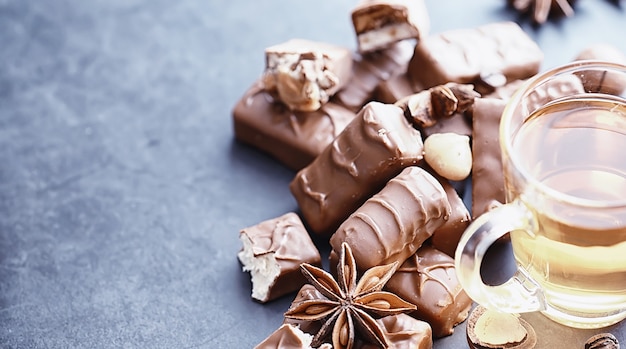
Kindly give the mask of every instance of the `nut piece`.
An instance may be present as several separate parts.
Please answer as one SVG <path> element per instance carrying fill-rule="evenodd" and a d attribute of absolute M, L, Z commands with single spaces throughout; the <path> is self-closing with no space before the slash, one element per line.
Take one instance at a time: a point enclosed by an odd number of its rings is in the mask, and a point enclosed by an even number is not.
<path fill-rule="evenodd" d="M 424 158 L 428 165 L 440 175 L 450 180 L 457 181 L 467 178 L 471 171 L 472 167 L 472 154 L 468 136 L 454 133 L 437 133 L 429 136 L 424 142 Z"/>
<path fill-rule="evenodd" d="M 619 343 L 617 339 L 613 334 L 609 333 L 600 333 L 589 338 L 585 344 L 585 349 L 619 349 L 620 347 Z"/>
<path fill-rule="evenodd" d="M 479 305 L 473 311 L 468 319 L 467 328 L 467 338 L 470 348 L 479 349 L 491 348 L 496 349 L 531 349 L 535 347 L 537 340 L 536 333 L 529 323 L 514 314 L 508 314 L 495 311 L 489 310 Z"/>

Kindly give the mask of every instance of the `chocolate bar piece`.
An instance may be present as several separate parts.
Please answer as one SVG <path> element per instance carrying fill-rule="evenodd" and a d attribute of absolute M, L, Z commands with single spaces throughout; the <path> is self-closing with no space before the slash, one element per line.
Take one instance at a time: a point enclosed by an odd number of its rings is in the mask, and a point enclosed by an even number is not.
<path fill-rule="evenodd" d="M 329 98 L 346 85 L 351 75 L 352 65 L 352 52 L 347 48 L 326 43 L 300 39 L 293 39 L 283 43 L 269 47 L 265 50 L 266 64 L 262 79 L 265 90 L 280 100 L 292 110 L 301 111 L 314 111 L 319 109 L 324 103 L 328 102 Z"/>
<path fill-rule="evenodd" d="M 370 198 L 344 221 L 330 239 L 330 243 L 334 251 L 339 251 L 342 243 L 346 242 L 351 247 L 356 263 L 362 271 L 376 266 L 396 262 L 400 264 L 415 252 L 426 240 L 432 236 L 433 232 L 448 220 L 451 210 L 446 193 L 437 179 L 420 167 L 412 166 L 406 168 L 398 175 L 389 181 L 382 190 Z"/>
<path fill-rule="evenodd" d="M 580 77 L 583 82 L 586 91 L 593 92 L 598 92 L 616 95 L 621 95 L 626 88 L 626 79 L 623 75 L 613 74 L 606 72 L 590 72 L 586 74 L 580 74 Z M 600 60 L 622 64 L 626 65 L 626 54 L 615 47 L 607 44 L 595 44 L 584 49 L 576 56 L 575 60 Z"/>
<path fill-rule="evenodd" d="M 412 56 L 414 49 L 414 44 L 408 41 L 401 41 L 379 51 L 362 54 L 355 54 L 351 79 L 346 87 L 335 94 L 331 100 L 346 107 L 347 109 L 357 112 L 366 104 L 372 100 L 376 89 L 380 82 L 388 79 L 399 74 L 405 73 L 407 68 L 408 63 Z"/>
<path fill-rule="evenodd" d="M 420 91 L 415 91 L 406 73 L 403 73 L 392 77 L 386 80 L 381 80 L 376 88 L 374 92 L 374 99 L 383 103 L 393 104 L 400 99 L 409 95 L 419 92 Z"/>
<path fill-rule="evenodd" d="M 291 292 L 297 291 L 306 281 L 300 270 L 300 263 L 307 263 L 321 267 L 321 256 L 297 214 L 290 212 L 279 217 L 267 220 L 255 225 L 241 230 L 239 237 L 243 246 L 237 257 L 243 266 L 243 271 L 250 271 L 253 289 L 252 298 L 260 302 L 264 303 L 277 298 Z"/>
<path fill-rule="evenodd" d="M 398 315 L 387 316 L 376 320 L 381 326 L 392 349 L 397 349 L 432 348 L 432 329 L 428 323 L 405 314 L 396 314 Z M 292 308 L 304 301 L 325 298 L 315 287 L 309 284 L 305 284 L 300 290 L 290 306 Z M 321 321 L 313 321 L 297 320 L 289 318 L 284 318 L 283 324 L 288 324 L 296 326 L 304 332 L 314 336 L 320 329 L 322 325 Z M 357 338 L 354 347 L 364 349 L 372 349 L 377 347 Z"/>
<path fill-rule="evenodd" d="M 288 324 L 282 324 L 278 329 L 271 334 L 263 341 L 255 346 L 254 349 L 313 349 L 311 346 L 313 336 L 304 332 L 296 326 Z M 331 349 L 332 347 L 330 344 L 326 343 L 316 349 Z"/>
<path fill-rule="evenodd" d="M 473 129 L 472 154 L 473 158 L 472 173 L 472 217 L 476 218 L 489 209 L 493 201 L 504 202 L 505 198 L 503 169 L 499 141 L 499 127 L 501 116 L 507 102 L 501 99 L 489 98 L 480 98 L 475 100 L 472 110 Z"/>
<path fill-rule="evenodd" d="M 408 315 L 427 322 L 431 325 L 434 339 L 452 334 L 455 326 L 465 320 L 468 316 L 472 301 L 458 282 L 454 266 L 454 259 L 446 254 L 428 245 L 424 245 L 417 252 L 404 262 L 384 287 L 390 291 L 395 293 L 403 299 L 416 305 L 418 309 Z"/>
<path fill-rule="evenodd" d="M 473 28 L 452 30 L 424 38 L 416 47 L 408 68 L 408 75 L 415 84 L 427 88 L 450 82 L 473 84 L 478 81 L 487 74 L 500 73 L 509 81 L 531 77 L 538 72 L 543 59 L 543 54 L 538 46 L 522 29 L 519 25 L 513 22 L 497 22 Z"/>
<path fill-rule="evenodd" d="M 369 52 L 379 50 L 399 41 L 407 39 L 416 39 L 417 41 L 428 34 L 430 27 L 430 20 L 424 0 L 361 0 L 351 13 L 351 17 L 357 40 L 359 52 Z"/>
<path fill-rule="evenodd" d="M 471 120 L 463 113 L 455 113 L 453 116 L 444 118 L 438 119 L 436 123 L 432 125 L 421 129 L 424 138 L 436 133 L 455 133 L 461 135 L 472 136 L 472 127 Z"/>
<path fill-rule="evenodd" d="M 267 153 L 291 169 L 298 170 L 309 164 L 345 127 L 355 116 L 355 113 L 335 103 L 329 102 L 323 105 L 319 110 L 312 112 L 295 112 L 286 107 L 283 103 L 277 101 L 267 92 L 263 90 L 261 84 L 257 81 L 235 105 L 233 112 L 234 129 L 236 139 Z"/>
<path fill-rule="evenodd" d="M 298 172 L 289 185 L 291 192 L 298 203 L 304 218 L 313 232 L 327 236 L 333 233 L 342 222 L 371 196 L 380 190 L 392 178 L 399 174 L 405 167 L 417 164 L 422 158 L 423 145 L 419 131 L 410 126 L 401 109 L 395 105 L 371 102 L 364 106 L 353 121 L 324 150 L 313 162 Z"/>

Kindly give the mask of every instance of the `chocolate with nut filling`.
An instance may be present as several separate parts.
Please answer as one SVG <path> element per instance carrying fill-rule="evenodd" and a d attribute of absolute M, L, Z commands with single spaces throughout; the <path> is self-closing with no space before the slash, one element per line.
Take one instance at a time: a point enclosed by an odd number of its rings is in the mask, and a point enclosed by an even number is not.
<path fill-rule="evenodd" d="M 330 97 L 346 85 L 351 75 L 352 63 L 352 52 L 347 48 L 326 43 L 300 39 L 292 39 L 283 43 L 265 48 L 266 66 L 262 78 L 264 89 L 280 100 L 292 110 L 301 111 L 315 111 L 328 101 Z"/>
<path fill-rule="evenodd" d="M 380 82 L 406 72 L 408 63 L 413 53 L 415 43 L 409 40 L 405 40 L 394 44 L 384 49 L 378 51 L 361 54 L 355 54 L 351 78 L 347 86 L 335 94 L 331 101 L 338 103 L 357 113 L 364 105 L 372 100 L 376 89 Z"/>
<path fill-rule="evenodd" d="M 465 320 L 468 316 L 472 301 L 459 284 L 455 271 L 453 258 L 442 252 L 428 245 L 424 245 L 417 252 L 404 262 L 387 283 L 385 288 L 417 306 L 417 310 L 408 314 L 431 324 L 434 339 L 452 334 L 455 326 Z"/>
<path fill-rule="evenodd" d="M 235 136 L 239 141 L 250 145 L 270 155 L 291 169 L 298 170 L 309 164 L 345 127 L 354 118 L 355 113 L 335 103 L 329 102 L 325 104 L 318 110 L 311 112 L 296 112 L 291 110 L 281 102 L 277 101 L 267 92 L 262 89 L 261 82 L 256 82 L 237 103 L 233 111 L 233 116 Z"/>
<path fill-rule="evenodd" d="M 386 47 L 393 43 L 407 39 L 419 39 L 427 35 L 430 28 L 430 21 L 424 0 L 361 0 L 357 6 L 352 10 L 351 15 L 353 25 L 357 39 L 358 47 L 359 52 L 369 52 L 378 50 Z"/>
<path fill-rule="evenodd" d="M 419 131 L 410 126 L 401 109 L 394 105 L 375 102 L 369 102 L 356 117 L 324 150 L 313 162 L 298 172 L 289 187 L 301 210 L 302 214 L 312 231 L 318 234 L 328 236 L 333 233 L 344 220 L 370 197 L 384 187 L 389 180 L 399 174 L 403 168 L 417 164 L 422 158 L 423 145 Z"/>
<path fill-rule="evenodd" d="M 389 181 L 382 190 L 370 198 L 344 221 L 330 239 L 330 243 L 334 251 L 339 251 L 343 242 L 351 246 L 357 265 L 364 270 L 378 265 L 396 262 L 402 263 L 410 256 L 441 226 L 449 219 L 451 208 L 444 190 L 439 182 L 430 174 L 422 168 L 416 166 L 412 166 L 405 169 L 398 175 Z"/>
<path fill-rule="evenodd" d="M 416 47 L 408 68 L 408 75 L 415 84 L 427 88 L 449 82 L 465 83 L 472 84 L 486 74 L 499 73 L 503 74 L 508 81 L 527 78 L 534 75 L 538 72 L 544 55 L 538 46 L 522 29 L 519 25 L 513 22 L 497 22 L 473 28 L 451 30 L 424 38 Z"/>
<path fill-rule="evenodd" d="M 250 227 L 241 230 L 239 236 L 243 246 L 237 257 L 243 266 L 244 271 L 250 271 L 252 280 L 252 298 L 263 303 L 298 290 L 306 281 L 300 270 L 300 263 L 307 263 L 321 267 L 321 257 L 319 252 L 305 229 L 301 220 L 295 213 L 289 212 L 279 217 L 267 220 Z"/>

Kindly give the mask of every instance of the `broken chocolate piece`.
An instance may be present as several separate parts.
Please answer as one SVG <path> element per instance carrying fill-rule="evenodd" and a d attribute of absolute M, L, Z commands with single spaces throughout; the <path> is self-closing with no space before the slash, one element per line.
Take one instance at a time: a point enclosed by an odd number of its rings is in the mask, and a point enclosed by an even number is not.
<path fill-rule="evenodd" d="M 475 349 L 530 349 L 534 348 L 537 342 L 537 336 L 532 326 L 526 321 L 515 314 L 502 313 L 497 311 L 489 310 L 479 305 L 472 312 L 467 321 L 466 336 L 470 348 Z"/>
<path fill-rule="evenodd" d="M 281 101 L 291 109 L 298 111 L 314 111 L 319 109 L 329 98 L 346 85 L 351 75 L 352 63 L 352 53 L 348 48 L 319 42 L 301 39 L 294 39 L 269 47 L 265 50 L 266 62 L 265 70 L 262 78 L 264 89 Z"/>
<path fill-rule="evenodd" d="M 414 44 L 409 41 L 401 41 L 382 50 L 361 54 L 355 54 L 351 79 L 346 87 L 338 92 L 331 100 L 346 107 L 347 109 L 357 112 L 367 103 L 372 101 L 375 91 L 380 82 L 406 72 L 408 63 L 413 53 L 414 48 Z"/>
<path fill-rule="evenodd" d="M 319 110 L 312 112 L 298 112 L 290 110 L 282 103 L 275 100 L 270 94 L 263 90 L 261 84 L 257 81 L 237 103 L 233 111 L 234 130 L 236 139 L 252 146 L 270 155 L 286 166 L 294 170 L 298 170 L 309 164 L 345 127 L 355 117 L 355 113 L 335 103 L 330 102 L 323 105 Z"/>
<path fill-rule="evenodd" d="M 370 198 L 344 221 L 329 240 L 333 250 L 338 251 L 343 243 L 348 243 L 351 247 L 357 263 L 361 268 L 371 268 L 378 265 L 396 262 L 401 264 L 410 256 L 433 234 L 434 230 L 443 225 L 449 217 L 451 207 L 447 200 L 447 196 L 441 185 L 431 174 L 419 167 L 412 166 L 406 168 L 398 175 L 389 181 L 382 190 Z"/>
<path fill-rule="evenodd" d="M 400 108 L 393 105 L 376 102 L 370 102 L 361 110 L 357 116 L 312 163 L 298 172 L 290 184 L 291 192 L 298 203 L 305 220 L 314 233 L 330 236 L 344 220 L 370 197 L 384 187 L 387 181 L 399 174 L 405 167 L 417 164 L 422 158 L 423 145 L 419 131 L 411 127 Z"/>
<path fill-rule="evenodd" d="M 242 264 L 244 271 L 250 271 L 252 282 L 252 298 L 260 302 L 264 303 L 299 289 L 306 281 L 300 270 L 300 263 L 308 263 L 314 265 L 321 265 L 321 258 L 320 254 L 298 216 L 293 211 L 279 217 L 267 220 L 255 225 L 241 230 L 239 236 L 243 246 L 237 257 Z"/>
<path fill-rule="evenodd" d="M 544 55 L 538 46 L 522 29 L 519 25 L 513 22 L 497 22 L 470 29 L 462 29 L 452 30 L 424 38 L 416 47 L 408 68 L 408 74 L 415 85 L 427 88 L 451 82 L 466 84 L 475 84 L 480 78 L 481 74 L 492 74 L 499 73 L 504 75 L 508 81 L 529 78 L 538 72 Z"/>
<path fill-rule="evenodd" d="M 359 52 L 369 52 L 379 50 L 399 41 L 407 39 L 414 39 L 418 40 L 427 35 L 430 27 L 430 21 L 424 0 L 361 0 L 351 13 L 352 22 L 355 30 Z"/>
<path fill-rule="evenodd" d="M 446 254 L 428 245 L 423 245 L 417 252 L 404 262 L 387 283 L 386 289 L 397 294 L 402 298 L 416 305 L 417 310 L 409 314 L 414 317 L 427 322 L 431 325 L 433 332 L 433 337 L 438 338 L 452 334 L 456 325 L 464 321 L 468 316 L 472 301 L 459 284 L 454 267 L 454 259 Z"/>

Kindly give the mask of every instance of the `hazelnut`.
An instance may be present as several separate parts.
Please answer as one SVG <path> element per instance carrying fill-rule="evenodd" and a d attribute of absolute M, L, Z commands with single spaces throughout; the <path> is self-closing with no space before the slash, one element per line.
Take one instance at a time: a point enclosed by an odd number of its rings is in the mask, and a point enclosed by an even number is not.
<path fill-rule="evenodd" d="M 454 133 L 435 133 L 426 138 L 424 142 L 424 158 L 430 167 L 440 175 L 450 180 L 459 181 L 468 177 L 472 168 L 472 155 L 468 136 Z"/>

